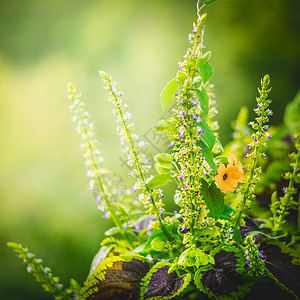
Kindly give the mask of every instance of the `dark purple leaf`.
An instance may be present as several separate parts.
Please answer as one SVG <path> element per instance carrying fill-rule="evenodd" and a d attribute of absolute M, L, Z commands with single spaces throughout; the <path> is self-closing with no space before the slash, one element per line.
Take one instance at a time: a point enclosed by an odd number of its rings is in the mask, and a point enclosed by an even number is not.
<path fill-rule="evenodd" d="M 185 288 L 189 283 L 191 279 L 190 274 L 185 273 L 183 276 L 179 277 L 175 271 L 168 274 L 169 269 L 171 264 L 164 262 L 160 262 L 153 266 L 146 277 L 143 280 L 140 299 L 151 299 L 155 297 L 155 299 L 170 299 L 179 295 Z"/>
<path fill-rule="evenodd" d="M 237 290 L 238 286 L 242 286 L 245 282 L 242 276 L 236 272 L 236 267 L 237 261 L 234 253 L 232 252 L 221 251 L 214 256 L 215 264 L 213 268 L 205 272 L 204 273 L 201 279 L 202 285 L 210 289 L 213 293 L 223 295 L 228 295 L 232 292 Z"/>
<path fill-rule="evenodd" d="M 175 271 L 174 271 L 169 274 L 168 275 L 169 266 L 165 266 L 161 268 L 160 268 L 152 275 L 144 297 L 146 299 L 157 296 L 165 297 L 173 294 L 182 286 L 184 282 L 183 278 L 178 278 L 178 277 Z"/>

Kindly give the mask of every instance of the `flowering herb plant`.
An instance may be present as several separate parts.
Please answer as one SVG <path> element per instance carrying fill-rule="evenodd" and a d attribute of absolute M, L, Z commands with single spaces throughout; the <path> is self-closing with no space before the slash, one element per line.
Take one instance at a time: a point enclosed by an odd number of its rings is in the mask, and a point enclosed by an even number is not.
<path fill-rule="evenodd" d="M 44 290 L 54 294 L 55 299 L 205 299 L 209 298 L 228 299 L 267 297 L 266 291 L 271 288 L 285 299 L 300 298 L 300 263 L 299 246 L 300 212 L 289 214 L 297 208 L 299 193 L 296 186 L 300 181 L 299 163 L 300 143 L 299 133 L 300 121 L 299 96 L 287 106 L 283 126 L 269 128 L 268 121 L 273 112 L 269 107 L 270 79 L 268 75 L 263 77 L 258 93 L 254 121 L 248 122 L 248 112 L 246 108 L 242 108 L 234 125 L 234 140 L 224 148 L 218 138 L 218 125 L 214 118 L 217 113 L 213 87 L 209 82 L 215 71 L 209 61 L 211 53 L 204 51 L 204 30 L 206 14 L 200 14 L 201 9 L 214 1 L 206 1 L 198 11 L 198 18 L 189 37 L 190 45 L 175 77 L 167 83 L 161 95 L 162 110 L 173 105 L 170 117 L 157 122 L 152 129 L 158 133 L 167 135 L 170 142 L 168 150 L 155 156 L 156 175 L 150 175 L 151 167 L 144 150 L 147 145 L 136 133 L 128 105 L 123 102 L 122 95 L 110 76 L 101 70 L 100 75 L 105 85 L 118 124 L 117 133 L 120 137 L 121 147 L 130 168 L 129 177 L 134 179 L 133 188 L 119 201 L 120 190 L 111 179 L 109 171 L 102 168 L 103 160 L 89 115 L 81 98 L 72 84 L 68 86 L 74 124 L 82 139 L 81 147 L 85 156 L 90 189 L 95 196 L 98 208 L 116 225 L 108 231 L 99 251 L 94 259 L 88 276 L 82 287 L 75 280 L 71 279 L 69 288 L 65 289 L 49 268 L 43 266 L 43 262 L 18 243 L 7 243 L 23 260 L 28 269 L 43 286 Z M 164 206 L 164 195 L 163 188 L 168 183 L 177 187 L 171 196 L 179 207 L 177 212 L 166 212 Z M 270 208 L 258 209 L 261 199 L 270 200 Z M 297 215 L 297 221 L 287 217 Z"/>

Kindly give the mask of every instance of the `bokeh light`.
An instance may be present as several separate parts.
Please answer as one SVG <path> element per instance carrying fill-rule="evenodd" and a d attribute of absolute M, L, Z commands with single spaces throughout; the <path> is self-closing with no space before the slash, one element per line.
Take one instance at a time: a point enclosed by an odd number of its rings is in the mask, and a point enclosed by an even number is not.
<path fill-rule="evenodd" d="M 98 70 L 106 70 L 124 93 L 124 101 L 128 103 L 140 135 L 144 135 L 162 115 L 159 98 L 165 83 L 175 76 L 177 69 L 177 62 L 182 59 L 188 45 L 187 37 L 196 18 L 196 1 L 187 0 L 120 1 L 90 0 L 40 1 L 0 0 L 0 6 L 0 172 L 0 298 L 9 300 L 22 299 L 51 299 L 26 271 L 14 254 L 6 245 L 7 241 L 19 242 L 28 247 L 46 262 L 67 286 L 70 277 L 82 284 L 86 277 L 93 255 L 97 252 L 104 232 L 110 225 L 97 210 L 93 196 L 88 192 L 83 159 L 79 147 L 80 140 L 75 132 L 68 109 L 67 84 L 71 80 L 81 93 L 92 118 L 105 161 L 105 167 L 119 174 L 130 184 L 115 131 L 116 126 Z M 300 67 L 300 19 L 298 15 L 300 2 L 293 0 L 248 0 L 217 1 L 205 10 L 208 14 L 205 45 L 212 53 L 211 61 L 215 69 L 214 82 L 219 112 L 220 138 L 223 143 L 229 142 L 231 135 L 231 124 L 242 105 L 253 106 L 261 77 L 268 73 L 271 77 L 274 118 L 270 121 L 278 125 L 281 121 L 285 104 L 293 99 L 299 89 Z M 149 150 L 154 156 L 158 151 L 150 145 Z M 167 208 L 176 209 L 171 201 Z"/>

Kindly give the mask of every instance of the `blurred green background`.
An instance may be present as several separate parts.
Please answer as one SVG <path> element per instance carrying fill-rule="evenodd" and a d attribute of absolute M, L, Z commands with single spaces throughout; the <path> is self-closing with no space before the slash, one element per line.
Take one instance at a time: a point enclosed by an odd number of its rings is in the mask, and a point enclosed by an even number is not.
<path fill-rule="evenodd" d="M 68 109 L 67 84 L 70 80 L 81 92 L 92 117 L 105 161 L 105 167 L 120 174 L 129 184 L 126 167 L 122 165 L 118 138 L 115 134 L 115 122 L 97 70 L 104 70 L 111 74 L 124 94 L 124 101 L 130 104 L 138 132 L 141 136 L 145 135 L 154 123 L 162 116 L 159 97 L 165 83 L 175 76 L 177 69 L 177 62 L 182 59 L 188 45 L 187 38 L 196 17 L 196 1 L 188 0 L 116 1 L 92 0 L 38 1 L 0 0 L 0 127 L 0 299 L 51 299 L 25 270 L 11 250 L 6 247 L 6 241 L 17 241 L 28 247 L 46 262 L 66 285 L 71 276 L 82 284 L 87 274 L 92 257 L 97 252 L 103 233 L 110 225 L 96 209 L 93 197 L 87 189 L 83 159 L 79 147 L 80 139 L 75 132 Z M 260 78 L 268 72 L 271 77 L 274 114 L 272 124 L 280 124 L 285 104 L 293 98 L 299 88 L 300 70 L 300 0 L 232 0 L 217 2 L 206 9 L 208 13 L 205 44 L 212 53 L 211 61 L 215 69 L 214 82 L 218 103 L 221 140 L 225 144 L 231 137 L 231 122 L 236 116 L 241 106 L 246 104 L 253 108 Z M 150 145 L 149 150 L 153 155 L 157 150 Z M 169 202 L 168 209 L 175 209 Z"/>

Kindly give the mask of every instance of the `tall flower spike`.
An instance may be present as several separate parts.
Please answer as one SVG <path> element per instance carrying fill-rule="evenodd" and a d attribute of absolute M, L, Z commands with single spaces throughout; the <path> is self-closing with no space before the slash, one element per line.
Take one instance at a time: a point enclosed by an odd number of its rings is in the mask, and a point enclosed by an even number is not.
<path fill-rule="evenodd" d="M 275 233 L 281 229 L 281 227 L 285 222 L 285 217 L 289 214 L 291 209 L 296 209 L 298 204 L 298 228 L 300 228 L 300 205 L 295 200 L 295 195 L 297 194 L 297 190 L 294 184 L 300 181 L 300 135 L 295 135 L 294 140 L 296 151 L 291 154 L 290 157 L 292 160 L 291 164 L 290 164 L 292 168 L 292 172 L 288 172 L 284 174 L 284 178 L 289 181 L 289 185 L 283 188 L 283 196 L 278 199 L 276 191 L 272 197 L 271 210 L 273 215 L 271 219 L 272 219 L 274 225 L 273 230 Z"/>
<path fill-rule="evenodd" d="M 176 175 L 176 179 L 179 183 L 176 198 L 181 204 L 181 208 L 180 213 L 185 221 L 185 227 L 189 230 L 185 237 L 184 243 L 193 243 L 193 231 L 201 228 L 206 222 L 205 217 L 208 212 L 203 196 L 199 191 L 203 178 L 208 178 L 214 175 L 215 167 L 210 155 L 216 139 L 213 130 L 210 125 L 211 122 L 209 101 L 212 96 L 209 80 L 213 74 L 213 68 L 208 61 L 210 57 L 210 52 L 203 53 L 204 29 L 204 24 L 207 16 L 203 13 L 198 19 L 189 37 L 190 47 L 187 51 L 182 62 L 177 63 L 180 69 L 175 79 L 178 84 L 178 92 L 176 93 L 177 105 L 172 111 L 172 124 L 174 128 L 169 134 L 173 142 L 172 151 L 174 161 L 180 170 Z"/>
<path fill-rule="evenodd" d="M 72 119 L 75 124 L 76 128 L 76 132 L 81 136 L 82 142 L 80 145 L 80 147 L 83 152 L 83 156 L 86 160 L 85 165 L 87 169 L 86 176 L 89 180 L 89 189 L 93 192 L 97 191 L 103 194 L 99 186 L 98 177 L 100 178 L 100 166 L 104 161 L 100 151 L 97 147 L 99 143 L 95 138 L 95 134 L 94 130 L 93 125 L 90 121 L 90 115 L 85 109 L 85 103 L 81 100 L 81 96 L 76 90 L 74 86 L 71 83 L 68 85 L 69 97 L 73 103 L 70 106 L 70 110 L 73 115 Z M 98 203 L 98 208 L 102 209 L 106 205 L 103 196 L 100 198 L 104 200 Z"/>
<path fill-rule="evenodd" d="M 95 135 L 93 125 L 89 122 L 90 114 L 85 109 L 85 104 L 81 101 L 80 96 L 73 85 L 70 82 L 68 86 L 69 97 L 72 102 L 70 109 L 73 114 L 73 118 L 72 119 L 76 125 L 76 131 L 81 135 L 82 143 L 80 146 L 84 153 L 83 155 L 86 160 L 85 164 L 87 168 L 86 176 L 90 178 L 89 183 L 89 187 L 91 191 L 96 193 L 96 200 L 99 208 L 107 211 L 117 227 L 119 227 L 120 231 L 131 247 L 132 247 L 132 243 L 127 234 L 120 220 L 117 215 L 111 202 L 110 203 L 109 195 L 103 181 L 100 170 L 100 165 L 105 160 L 100 156 L 101 152 L 97 148 L 98 142 L 95 138 Z"/>
<path fill-rule="evenodd" d="M 129 120 L 132 119 L 131 115 L 128 111 L 128 105 L 122 103 L 122 93 L 116 89 L 116 84 L 112 82 L 111 76 L 101 70 L 99 73 L 109 93 L 109 101 L 114 105 L 113 113 L 117 118 L 117 123 L 121 123 L 121 126 L 117 126 L 117 131 L 120 136 L 121 146 L 123 152 L 127 159 L 128 166 L 132 168 L 128 176 L 138 178 L 133 188 L 135 193 L 140 189 L 144 190 L 144 192 L 140 194 L 138 199 L 143 203 L 149 214 L 155 214 L 162 230 L 168 239 L 172 240 L 162 221 L 161 215 L 163 211 L 163 204 L 161 198 L 163 197 L 163 193 L 161 189 L 147 189 L 147 183 L 153 178 L 147 176 L 151 167 L 146 155 L 143 152 L 143 147 L 147 145 L 145 142 L 141 141 L 138 135 L 132 132 L 135 130 L 135 126 L 133 122 L 129 123 Z M 157 202 L 156 199 L 160 199 Z"/>
<path fill-rule="evenodd" d="M 255 238 L 250 237 L 252 236 L 247 236 L 245 240 L 245 245 L 244 252 L 248 267 L 249 267 L 248 272 L 251 277 L 259 277 L 264 275 L 265 269 L 264 263 L 266 258 L 262 250 L 260 252 L 255 242 Z"/>
<path fill-rule="evenodd" d="M 269 107 L 271 100 L 267 99 L 269 94 L 271 90 L 269 87 L 270 83 L 270 79 L 269 75 L 265 75 L 261 82 L 261 89 L 258 89 L 260 96 L 256 98 L 257 106 L 254 110 L 257 115 L 254 122 L 249 122 L 249 126 L 251 126 L 255 131 L 252 135 L 253 141 L 248 145 L 250 152 L 245 156 L 252 161 L 249 164 L 245 165 L 245 169 L 250 171 L 247 179 L 243 187 L 240 192 L 244 195 L 241 203 L 238 209 L 238 213 L 236 216 L 234 228 L 234 234 L 238 229 L 243 211 L 246 207 L 250 207 L 251 201 L 255 199 L 255 185 L 259 180 L 259 173 L 261 173 L 261 168 L 256 167 L 258 159 L 261 158 L 266 158 L 266 154 L 261 151 L 262 148 L 266 147 L 266 140 L 271 137 L 267 133 L 268 129 L 268 125 L 266 124 L 269 120 L 269 116 L 273 114 Z"/>
<path fill-rule="evenodd" d="M 145 188 L 145 178 L 149 173 L 151 167 L 148 160 L 146 156 L 143 152 L 143 148 L 148 144 L 141 140 L 137 134 L 133 133 L 135 129 L 135 124 L 131 121 L 132 117 L 128 110 L 129 106 L 127 104 L 123 104 L 121 96 L 123 95 L 116 88 L 116 84 L 112 82 L 111 76 L 100 70 L 100 75 L 102 79 L 106 85 L 105 89 L 107 89 L 109 93 L 109 101 L 114 105 L 113 113 L 117 119 L 117 123 L 121 123 L 117 128 L 117 132 L 120 137 L 121 147 L 124 154 L 127 158 L 127 164 L 131 169 L 128 176 L 138 178 L 134 188 L 136 190 Z"/>
<path fill-rule="evenodd" d="M 80 296 L 80 287 L 78 283 L 73 279 L 69 280 L 71 284 L 70 289 L 64 289 L 62 284 L 59 281 L 59 277 L 53 275 L 51 269 L 48 267 L 44 267 L 42 263 L 43 263 L 42 259 L 37 258 L 35 254 L 29 252 L 29 250 L 21 245 L 13 242 L 10 242 L 6 244 L 15 251 L 17 255 L 23 262 L 26 266 L 28 272 L 32 274 L 35 278 L 37 282 L 40 282 L 42 286 L 45 291 L 55 295 L 55 299 L 69 300 L 73 299 L 75 295 Z"/>

